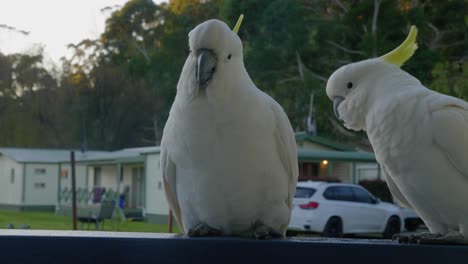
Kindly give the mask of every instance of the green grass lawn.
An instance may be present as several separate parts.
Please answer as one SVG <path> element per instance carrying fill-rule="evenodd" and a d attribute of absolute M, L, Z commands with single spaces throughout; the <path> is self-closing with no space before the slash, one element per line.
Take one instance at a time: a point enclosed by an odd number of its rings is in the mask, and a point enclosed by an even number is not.
<path fill-rule="evenodd" d="M 29 225 L 30 229 L 43 230 L 72 230 L 72 218 L 69 216 L 63 216 L 55 215 L 55 213 L 43 212 L 26 212 L 4 211 L 0 211 L 0 229 L 6 229 L 9 224 L 13 224 L 15 228 L 19 228 L 23 225 Z M 167 225 L 156 224 L 152 224 L 144 222 L 133 222 L 131 221 L 119 222 L 119 220 L 114 220 L 112 221 L 106 221 L 104 227 L 104 231 L 113 231 L 136 232 L 146 232 L 167 233 L 168 231 Z M 176 224 L 174 224 L 174 232 L 178 232 Z M 90 225 L 90 230 L 94 230 L 94 225 Z M 83 228 L 83 230 L 87 228 L 86 223 Z M 80 228 L 80 223 L 78 223 L 78 228 Z"/>

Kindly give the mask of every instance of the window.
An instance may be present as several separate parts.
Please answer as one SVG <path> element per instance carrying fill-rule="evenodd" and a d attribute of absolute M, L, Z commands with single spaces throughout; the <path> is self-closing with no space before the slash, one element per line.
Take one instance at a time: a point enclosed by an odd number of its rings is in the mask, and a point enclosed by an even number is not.
<path fill-rule="evenodd" d="M 337 200 L 337 187 L 330 187 L 328 188 L 327 188 L 323 195 L 326 199 L 331 200 Z"/>
<path fill-rule="evenodd" d="M 351 187 L 343 186 L 330 186 L 332 187 L 328 187 L 323 196 L 327 199 L 330 200 L 350 201 L 354 201 L 353 193 Z"/>
<path fill-rule="evenodd" d="M 101 186 L 101 167 L 95 167 L 94 170 L 94 177 L 93 181 L 94 187 Z"/>
<path fill-rule="evenodd" d="M 13 168 L 11 169 L 10 180 L 10 184 L 14 184 L 15 182 L 15 169 Z"/>
<path fill-rule="evenodd" d="M 306 162 L 303 162 L 299 163 L 299 178 L 300 180 L 304 180 L 313 179 L 313 178 L 318 176 L 319 169 L 319 165 L 316 163 Z"/>
<path fill-rule="evenodd" d="M 35 168 L 34 171 L 35 174 L 45 174 L 46 173 L 46 169 L 44 168 Z"/>
<path fill-rule="evenodd" d="M 66 169 L 62 169 L 60 173 L 60 176 L 65 179 L 69 178 L 68 177 L 68 171 Z"/>
<path fill-rule="evenodd" d="M 354 195 L 355 199 L 357 202 L 368 203 L 374 203 L 374 199 L 372 198 L 368 192 L 360 188 L 352 188 Z"/>
<path fill-rule="evenodd" d="M 47 185 L 43 182 L 38 182 L 34 183 L 34 188 L 37 189 L 44 189 L 46 186 Z"/>
<path fill-rule="evenodd" d="M 295 198 L 308 198 L 312 197 L 316 190 L 312 188 L 306 188 L 298 187 L 296 190 Z"/>

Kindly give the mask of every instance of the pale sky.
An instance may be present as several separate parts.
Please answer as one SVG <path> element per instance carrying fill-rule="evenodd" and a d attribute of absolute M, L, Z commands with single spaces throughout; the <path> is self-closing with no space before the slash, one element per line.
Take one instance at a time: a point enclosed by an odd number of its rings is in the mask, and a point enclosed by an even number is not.
<path fill-rule="evenodd" d="M 123 6 L 127 0 L 0 0 L 0 25 L 3 24 L 22 30 L 31 32 L 27 36 L 4 29 L 0 27 L 0 51 L 5 54 L 20 52 L 26 52 L 32 49 L 35 44 L 43 44 L 46 55 L 56 63 L 59 63 L 59 59 L 64 56 L 69 56 L 71 52 L 65 47 L 70 43 L 77 43 L 86 38 L 96 39 L 103 32 L 105 25 L 105 19 L 109 17 L 110 13 L 109 11 L 102 13 L 101 9 L 105 7 L 118 5 Z M 156 3 L 167 2 L 163 0 L 153 0 Z"/>

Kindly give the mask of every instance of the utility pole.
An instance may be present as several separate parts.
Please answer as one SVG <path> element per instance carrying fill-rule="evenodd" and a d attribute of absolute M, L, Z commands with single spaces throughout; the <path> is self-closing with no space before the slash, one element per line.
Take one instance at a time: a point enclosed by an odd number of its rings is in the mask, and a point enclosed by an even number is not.
<path fill-rule="evenodd" d="M 173 217 L 172 212 L 169 208 L 168 221 L 168 233 L 172 233 L 173 231 Z"/>
<path fill-rule="evenodd" d="M 73 151 L 72 150 L 70 154 L 71 166 L 71 170 L 72 190 L 72 212 L 73 226 L 73 230 L 77 230 L 77 216 L 76 197 L 76 185 L 75 166 L 75 152 Z"/>

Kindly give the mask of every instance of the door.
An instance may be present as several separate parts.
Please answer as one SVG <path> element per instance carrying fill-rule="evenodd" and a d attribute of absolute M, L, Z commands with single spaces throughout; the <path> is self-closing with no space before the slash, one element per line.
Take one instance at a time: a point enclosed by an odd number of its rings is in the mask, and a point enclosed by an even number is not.
<path fill-rule="evenodd" d="M 376 201 L 367 190 L 357 187 L 351 187 L 353 192 L 356 205 L 356 209 L 360 218 L 358 230 L 359 232 L 368 233 L 375 233 L 381 231 L 382 224 L 385 220 L 386 212 L 379 207 L 376 203 Z"/>
<path fill-rule="evenodd" d="M 143 172 L 142 167 L 136 167 L 132 168 L 132 187 L 131 194 L 130 207 L 133 208 L 140 208 L 143 206 L 142 202 L 143 192 Z"/>
<path fill-rule="evenodd" d="M 325 199 L 323 208 L 326 209 L 324 212 L 328 217 L 334 216 L 338 216 L 342 219 L 343 229 L 343 233 L 353 233 L 359 229 L 360 221 L 358 213 L 358 207 L 354 200 L 353 193 L 350 187 L 346 186 L 330 186 L 324 191 L 323 196 Z"/>

